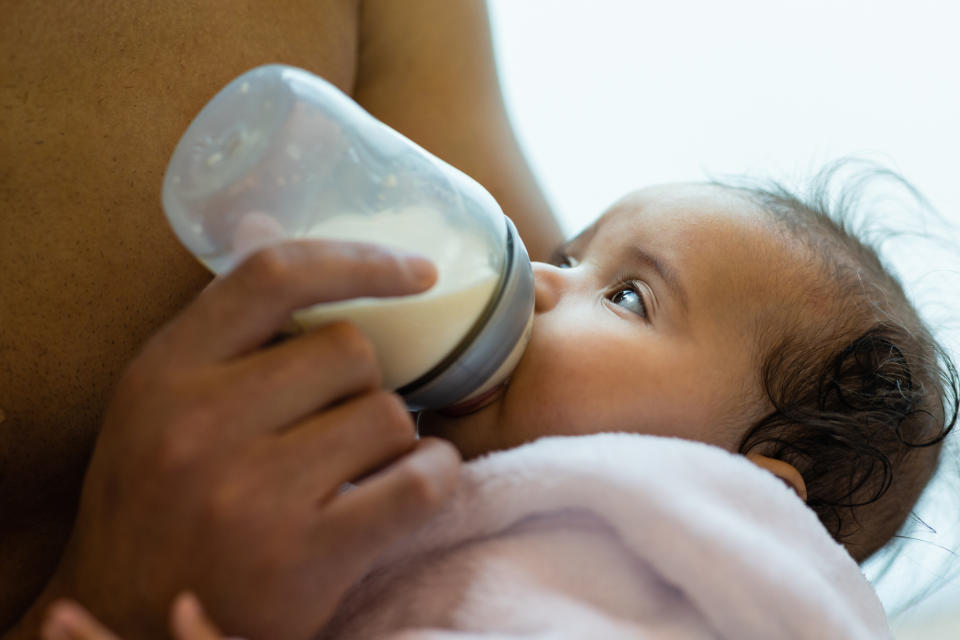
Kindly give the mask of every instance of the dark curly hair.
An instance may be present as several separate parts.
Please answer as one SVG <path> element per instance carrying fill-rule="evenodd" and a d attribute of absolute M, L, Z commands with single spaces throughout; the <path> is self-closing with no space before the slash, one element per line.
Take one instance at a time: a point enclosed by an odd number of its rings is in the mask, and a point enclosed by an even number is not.
<path fill-rule="evenodd" d="M 755 422 L 741 440 L 739 451 L 745 454 L 754 451 L 793 464 L 806 482 L 808 503 L 834 538 L 845 545 L 856 561 L 863 561 L 889 541 L 904 523 L 937 466 L 942 442 L 957 420 L 959 394 L 957 369 L 946 351 L 938 344 L 904 293 L 902 286 L 881 261 L 876 250 L 853 232 L 850 215 L 860 201 L 864 186 L 876 178 L 892 178 L 923 204 L 923 198 L 899 175 L 871 164 L 860 172 L 836 200 L 831 197 L 837 173 L 856 163 L 846 160 L 828 166 L 813 178 L 809 192 L 802 198 L 777 182 L 713 181 L 715 185 L 734 189 L 766 211 L 785 236 L 808 257 L 811 269 L 820 276 L 803 295 L 816 297 L 822 313 L 783 318 L 776 330 L 758 328 L 761 344 L 761 383 L 773 410 Z"/>

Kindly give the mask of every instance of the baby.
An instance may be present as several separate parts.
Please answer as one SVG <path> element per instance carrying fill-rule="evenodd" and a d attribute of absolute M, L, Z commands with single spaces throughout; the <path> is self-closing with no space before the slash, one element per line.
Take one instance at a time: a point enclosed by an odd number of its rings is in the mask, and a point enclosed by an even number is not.
<path fill-rule="evenodd" d="M 489 404 L 465 416 L 426 411 L 418 417 L 419 433 L 450 439 L 468 459 L 529 444 L 544 436 L 576 436 L 617 431 L 703 442 L 747 459 L 783 480 L 814 513 L 827 532 L 859 563 L 886 544 L 900 528 L 935 469 L 941 444 L 957 418 L 957 373 L 876 253 L 830 215 L 825 204 L 833 169 L 819 175 L 813 199 L 808 203 L 780 188 L 748 188 L 709 184 L 666 185 L 645 189 L 623 198 L 586 230 L 558 250 L 553 264 L 535 263 L 535 319 L 531 342 L 508 384 Z M 425 573 L 406 573 L 401 591 L 415 591 L 430 574 L 460 581 L 465 564 L 450 572 L 439 563 Z M 391 586 L 388 577 L 365 586 L 367 595 L 354 601 L 380 603 Z M 495 536 L 487 532 L 444 546 L 446 556 Z M 795 497 L 780 520 L 802 520 L 804 507 Z M 688 591 L 678 578 L 658 573 L 656 579 Z M 413 563 L 418 542 L 396 564 Z M 845 570 L 830 568 L 825 577 L 838 581 Z M 649 515 L 668 523 L 672 513 L 653 512 Z M 563 525 L 580 532 L 582 521 Z M 448 517 L 455 526 L 467 516 Z M 733 475 L 748 472 L 730 466 Z M 724 483 L 722 475 L 706 483 Z"/>
<path fill-rule="evenodd" d="M 805 202 L 781 188 L 747 189 L 695 184 L 652 187 L 627 196 L 556 253 L 553 265 L 535 263 L 536 315 L 531 342 L 502 397 L 480 411 L 460 418 L 428 413 L 419 420 L 420 433 L 448 438 L 468 457 L 529 442 L 543 435 L 582 434 L 616 430 L 697 440 L 748 455 L 792 485 L 831 533 L 859 563 L 883 546 L 901 526 L 936 467 L 940 444 L 957 417 L 957 375 L 951 362 L 929 334 L 898 283 L 871 249 L 827 213 L 826 193 L 834 168 L 820 173 L 812 202 Z"/>

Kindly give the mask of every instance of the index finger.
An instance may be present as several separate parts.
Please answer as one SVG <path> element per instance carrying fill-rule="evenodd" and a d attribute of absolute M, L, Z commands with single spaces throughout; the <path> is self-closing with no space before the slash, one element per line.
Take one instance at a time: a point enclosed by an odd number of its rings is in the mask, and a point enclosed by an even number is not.
<path fill-rule="evenodd" d="M 207 616 L 196 597 L 191 593 L 185 592 L 178 595 L 172 607 L 170 624 L 175 640 L 224 640 L 224 637 L 214 624 Z"/>
<path fill-rule="evenodd" d="M 251 350 L 262 345 L 287 323 L 292 312 L 314 304 L 367 296 L 381 297 L 407 295 L 426 290 L 436 280 L 436 269 L 424 258 L 365 243 L 316 240 L 301 240 L 276 245 L 254 253 L 229 274 L 213 282 L 178 316 L 166 327 L 158 338 L 166 357 L 195 362 L 218 362 Z"/>
<path fill-rule="evenodd" d="M 120 640 L 115 634 L 103 625 L 84 608 L 75 602 L 68 600 L 60 600 L 52 605 L 41 630 L 41 636 L 46 640 L 55 640 L 65 638 L 72 638 L 80 640 Z"/>

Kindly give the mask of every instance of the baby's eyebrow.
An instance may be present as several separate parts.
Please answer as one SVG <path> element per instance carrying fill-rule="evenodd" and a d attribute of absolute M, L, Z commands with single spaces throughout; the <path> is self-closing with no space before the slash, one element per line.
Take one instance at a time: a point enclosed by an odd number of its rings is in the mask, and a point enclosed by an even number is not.
<path fill-rule="evenodd" d="M 566 251 L 568 244 L 566 241 L 557 246 L 548 258 L 547 261 L 549 264 L 556 265 L 560 263 L 566 256 Z"/>
<path fill-rule="evenodd" d="M 594 223 L 586 228 L 576 236 L 560 243 L 554 250 L 548 259 L 551 264 L 558 264 L 562 259 L 566 258 L 574 245 L 588 243 L 591 238 L 596 234 L 598 224 Z"/>
<path fill-rule="evenodd" d="M 653 269 L 668 288 L 675 296 L 684 310 L 688 311 L 688 297 L 677 272 L 669 263 L 638 246 L 632 245 L 627 248 L 627 258 L 633 262 L 645 265 Z"/>

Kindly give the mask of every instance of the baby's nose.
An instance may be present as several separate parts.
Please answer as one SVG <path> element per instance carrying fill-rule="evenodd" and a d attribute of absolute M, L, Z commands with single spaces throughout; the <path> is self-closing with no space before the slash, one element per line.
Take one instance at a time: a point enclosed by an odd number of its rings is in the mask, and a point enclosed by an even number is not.
<path fill-rule="evenodd" d="M 542 313 L 548 311 L 554 307 L 562 296 L 566 275 L 564 270 L 546 263 L 538 262 L 532 262 L 534 278 L 535 306 L 535 313 Z"/>

